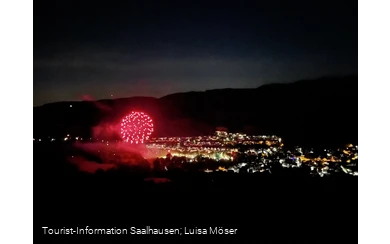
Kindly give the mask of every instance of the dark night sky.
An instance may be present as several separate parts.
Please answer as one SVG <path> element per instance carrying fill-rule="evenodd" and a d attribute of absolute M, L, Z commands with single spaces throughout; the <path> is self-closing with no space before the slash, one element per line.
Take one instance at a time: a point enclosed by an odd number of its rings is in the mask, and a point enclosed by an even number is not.
<path fill-rule="evenodd" d="M 56 101 L 73 100 L 81 100 L 84 94 L 97 99 L 116 97 L 147 96 L 159 97 L 170 93 L 219 88 L 239 88 L 256 87 L 266 83 L 281 82 L 332 75 L 357 74 L 358 67 L 357 50 L 358 18 L 357 1 L 272 1 L 266 2 L 256 1 L 256 4 L 244 4 L 245 1 L 211 3 L 203 4 L 193 4 L 189 1 L 168 2 L 164 1 L 119 1 L 115 3 L 111 1 L 34 1 L 34 106 Z"/>

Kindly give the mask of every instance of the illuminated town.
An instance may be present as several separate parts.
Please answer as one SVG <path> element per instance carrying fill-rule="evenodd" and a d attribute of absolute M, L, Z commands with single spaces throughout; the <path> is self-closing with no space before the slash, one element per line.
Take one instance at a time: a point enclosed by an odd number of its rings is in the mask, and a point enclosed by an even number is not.
<path fill-rule="evenodd" d="M 249 173 L 264 172 L 272 173 L 276 168 L 293 169 L 305 169 L 313 175 L 318 175 L 322 177 L 334 173 L 343 173 L 354 176 L 358 175 L 357 165 L 358 153 L 358 146 L 350 144 L 342 148 L 334 149 L 323 149 L 319 151 L 308 148 L 295 147 L 288 149 L 284 146 L 282 138 L 274 135 L 269 136 L 263 135 L 257 136 L 238 133 L 229 133 L 225 131 L 216 131 L 214 135 L 208 136 L 186 137 L 169 137 L 151 138 L 142 145 L 146 150 L 143 156 L 146 158 L 157 158 L 154 163 L 166 171 L 173 168 L 185 168 L 189 165 L 198 165 L 197 171 L 212 172 L 245 172 Z M 90 138 L 86 139 L 67 135 L 58 141 L 64 142 L 91 143 L 101 145 L 97 152 L 104 161 L 118 164 L 126 162 L 133 162 L 126 150 L 126 142 L 116 141 L 108 141 Z M 58 140 L 54 138 L 47 138 L 45 142 L 54 142 Z M 34 142 L 43 142 L 43 139 L 34 139 Z"/>
<path fill-rule="evenodd" d="M 172 156 L 187 157 L 192 159 L 199 155 L 217 160 L 223 159 L 226 160 L 233 160 L 235 154 L 237 154 L 240 147 L 248 148 L 244 153 L 256 155 L 262 155 L 270 153 L 274 153 L 281 150 L 283 146 L 281 142 L 281 138 L 276 136 L 250 136 L 245 134 L 235 133 L 229 133 L 225 131 L 216 131 L 215 135 L 211 136 L 185 137 L 170 137 L 152 138 L 146 142 L 146 147 L 160 150 L 163 152 L 169 152 Z"/>

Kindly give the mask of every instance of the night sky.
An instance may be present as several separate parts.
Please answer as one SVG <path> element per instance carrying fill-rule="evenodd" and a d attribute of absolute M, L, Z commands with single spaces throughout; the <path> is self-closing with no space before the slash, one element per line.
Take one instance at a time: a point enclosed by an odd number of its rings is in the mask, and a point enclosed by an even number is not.
<path fill-rule="evenodd" d="M 138 96 L 149 96 L 160 97 L 174 92 L 195 91 L 219 88 L 253 88 L 267 83 L 286 82 L 332 75 L 357 74 L 358 66 L 358 22 L 357 1 L 268 1 L 244 4 L 245 1 L 230 2 L 226 1 L 214 2 L 210 1 L 200 4 L 196 1 L 179 1 L 175 2 L 161 1 L 105 1 L 34 1 L 34 106 L 58 101 L 81 100 L 85 94 L 96 99 Z"/>

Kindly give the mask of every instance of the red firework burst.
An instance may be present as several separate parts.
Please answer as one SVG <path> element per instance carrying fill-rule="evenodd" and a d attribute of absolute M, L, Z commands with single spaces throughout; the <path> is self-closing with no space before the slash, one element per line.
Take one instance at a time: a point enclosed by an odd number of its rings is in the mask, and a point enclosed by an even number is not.
<path fill-rule="evenodd" d="M 146 114 L 142 112 L 132 112 L 132 113 L 123 118 L 121 124 L 121 135 L 123 139 L 127 142 L 134 144 L 140 144 L 147 140 L 153 131 L 153 123 L 151 118 Z"/>

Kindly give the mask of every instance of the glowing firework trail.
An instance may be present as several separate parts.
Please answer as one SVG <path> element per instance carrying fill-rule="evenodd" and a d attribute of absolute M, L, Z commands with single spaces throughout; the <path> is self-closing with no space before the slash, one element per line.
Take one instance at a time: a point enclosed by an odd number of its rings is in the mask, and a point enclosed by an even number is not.
<path fill-rule="evenodd" d="M 112 109 L 107 105 L 104 104 L 104 103 L 97 101 L 90 96 L 88 95 L 83 95 L 82 98 L 83 101 L 87 101 L 91 102 L 98 108 L 102 110 L 109 111 Z"/>
<path fill-rule="evenodd" d="M 133 112 L 121 120 L 121 135 L 124 140 L 132 144 L 142 144 L 146 140 L 147 140 L 153 131 L 153 123 L 151 118 L 146 114 L 142 112 Z"/>

